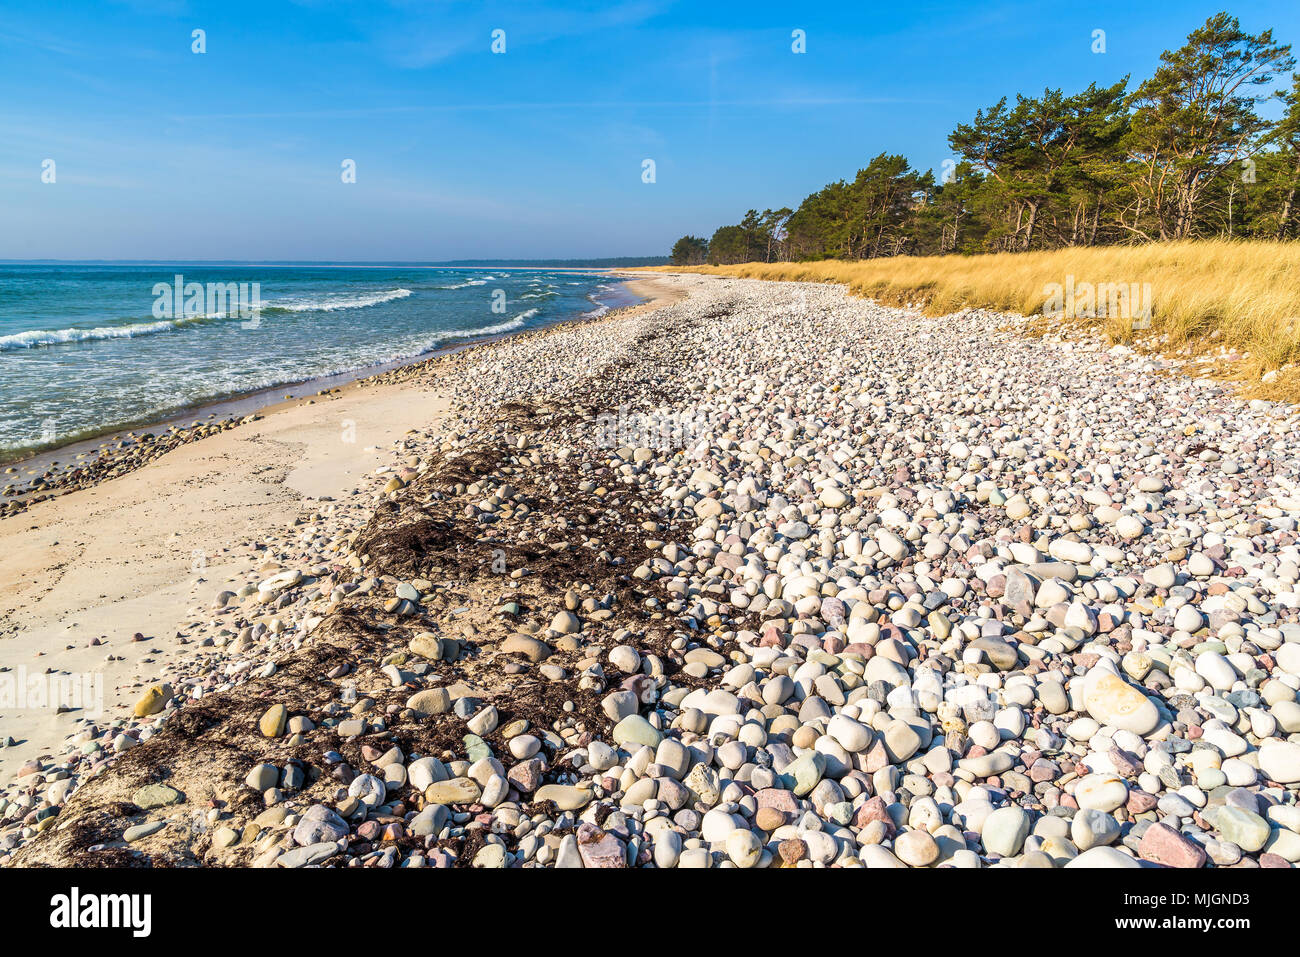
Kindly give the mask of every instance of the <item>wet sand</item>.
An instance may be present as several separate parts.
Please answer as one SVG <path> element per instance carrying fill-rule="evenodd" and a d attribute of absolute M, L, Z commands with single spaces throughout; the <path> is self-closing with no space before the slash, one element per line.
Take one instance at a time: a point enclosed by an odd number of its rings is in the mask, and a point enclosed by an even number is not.
<path fill-rule="evenodd" d="M 393 443 L 411 429 L 431 430 L 446 412 L 450 399 L 428 375 L 406 375 L 401 368 L 377 379 L 358 380 L 321 397 L 315 394 L 262 409 L 258 420 L 181 447 L 121 477 L 33 504 L 0 525 L 0 665 L 32 675 L 49 669 L 76 674 L 102 672 L 105 712 L 136 698 L 140 684 L 155 679 L 166 663 L 193 649 L 186 644 L 190 625 L 212 619 L 207 600 L 224 585 L 274 557 L 255 546 L 273 530 L 283 530 L 332 499 L 348 499 L 362 477 L 391 462 Z M 37 709 L 0 711 L 0 741 L 11 736 L 16 745 L 0 749 L 0 779 L 7 781 L 24 762 L 60 746 L 79 713 Z M 661 291 L 654 279 L 629 282 L 628 289 L 648 302 L 607 315 L 613 320 L 680 297 L 680 290 Z M 524 335 L 543 335 L 568 324 L 559 323 Z M 413 372 L 430 360 L 405 367 Z"/>

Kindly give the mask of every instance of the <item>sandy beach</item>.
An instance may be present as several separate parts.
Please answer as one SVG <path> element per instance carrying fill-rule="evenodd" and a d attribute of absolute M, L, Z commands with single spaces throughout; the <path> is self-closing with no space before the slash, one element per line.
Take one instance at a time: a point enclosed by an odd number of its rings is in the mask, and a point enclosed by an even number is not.
<path fill-rule="evenodd" d="M 74 672 L 104 670 L 105 703 L 110 709 L 138 698 L 139 687 L 182 650 L 190 623 L 207 615 L 208 592 L 255 569 L 269 558 L 257 548 L 268 530 L 286 528 L 323 499 L 347 498 L 374 469 L 388 462 L 391 445 L 415 424 L 436 424 L 448 403 L 437 391 L 386 385 L 347 388 L 342 393 L 269 410 L 261 420 L 179 449 L 122 478 L 35 505 L 19 517 L 0 523 L 0 578 L 13 584 L 0 601 L 0 644 L 7 664 Z M 24 743 L 0 751 L 0 773 L 10 773 L 29 758 L 54 748 L 68 732 L 68 715 L 5 713 L 4 732 Z"/>
<path fill-rule="evenodd" d="M 1179 365 L 1072 331 L 1029 337 L 1026 318 L 972 309 L 939 318 L 850 297 L 842 286 L 663 275 L 646 306 L 477 346 L 196 443 L 100 488 L 38 505 L 4 529 L 4 577 L 24 582 L 5 613 L 22 626 L 6 640 L 36 662 L 95 668 L 106 649 L 85 639 L 108 633 L 116 705 L 99 717 L 71 711 L 35 728 L 0 802 L 0 864 L 65 866 L 743 868 L 1291 868 L 1300 858 L 1300 559 L 1295 407 L 1235 397 L 1223 383 L 1188 377 Z M 356 447 L 337 448 L 344 418 L 357 423 Z M 94 520 L 117 529 L 106 540 L 84 533 Z M 187 565 L 195 549 L 210 549 L 200 574 Z"/>
<path fill-rule="evenodd" d="M 102 673 L 103 705 L 111 715 L 130 703 L 180 655 L 193 652 L 195 626 L 211 618 L 211 595 L 277 559 L 263 544 L 268 537 L 283 536 L 299 518 L 335 501 L 338 507 L 368 507 L 374 496 L 362 480 L 392 463 L 392 450 L 409 430 L 434 430 L 450 405 L 436 375 L 412 375 L 423 362 L 400 368 L 391 376 L 349 383 L 324 396 L 315 395 L 258 409 L 259 420 L 181 447 L 120 478 L 34 504 L 21 515 L 0 522 L 0 579 L 11 584 L 0 596 L 0 659 L 11 669 L 25 664 L 27 672 Z M 0 781 L 6 780 L 31 759 L 57 751 L 81 713 L 42 709 L 0 710 L 0 735 L 17 743 L 0 751 Z M 620 314 L 633 314 L 680 298 L 681 292 L 650 279 L 629 280 L 629 291 L 647 301 Z"/>

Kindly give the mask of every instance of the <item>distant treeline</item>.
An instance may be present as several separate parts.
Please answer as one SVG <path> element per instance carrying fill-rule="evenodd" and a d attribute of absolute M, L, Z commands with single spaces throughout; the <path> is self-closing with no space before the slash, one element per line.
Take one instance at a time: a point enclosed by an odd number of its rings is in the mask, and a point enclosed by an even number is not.
<path fill-rule="evenodd" d="M 625 268 L 667 265 L 670 261 L 668 257 L 660 256 L 645 256 L 641 257 L 614 257 L 582 259 L 510 260 L 457 260 L 441 262 L 434 264 L 442 266 L 484 268 L 500 267 L 577 268 L 588 267 L 611 268 Z"/>
<path fill-rule="evenodd" d="M 1140 243 L 1201 237 L 1294 238 L 1300 235 L 1296 204 L 1300 172 L 1300 74 L 1290 76 L 1291 87 L 1271 92 L 1273 82 L 1296 67 L 1290 45 L 1276 44 L 1270 29 L 1255 36 L 1242 30 L 1237 19 L 1221 12 L 1190 34 L 1181 49 L 1163 52 L 1154 75 L 1130 90 L 1129 76 L 1112 86 L 1092 86 L 1071 96 L 1049 88 L 1039 97 L 1004 98 L 957 127 L 947 138 L 955 154 L 938 176 L 912 169 L 904 156 L 881 152 L 850 182 L 833 182 L 804 199 L 797 209 L 750 209 L 739 224 L 720 227 L 710 239 L 686 235 L 672 247 L 672 263 L 681 265 L 989 252 Z M 1274 124 L 1259 115 L 1258 107 L 1271 98 L 1281 102 L 1282 118 Z"/>

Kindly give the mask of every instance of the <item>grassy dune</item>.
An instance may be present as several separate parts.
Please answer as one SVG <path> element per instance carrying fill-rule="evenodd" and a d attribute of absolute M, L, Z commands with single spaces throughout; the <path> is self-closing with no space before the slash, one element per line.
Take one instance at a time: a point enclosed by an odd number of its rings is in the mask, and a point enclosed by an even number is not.
<path fill-rule="evenodd" d="M 1204 370 L 1236 380 L 1252 395 L 1300 402 L 1300 306 L 1300 244 L 1214 240 L 1127 247 L 1074 248 L 1040 252 L 962 256 L 885 258 L 858 262 L 752 263 L 731 266 L 657 267 L 665 271 L 685 271 L 774 280 L 846 283 L 853 294 L 892 304 L 919 304 L 931 315 L 946 314 L 967 306 L 1048 317 L 1090 326 L 1113 341 L 1142 345 L 1171 355 L 1218 358 Z M 1149 291 L 1150 322 L 1134 321 L 1133 309 L 1115 309 L 1115 298 L 1091 311 L 1086 295 L 1060 295 L 1065 288 L 1084 289 L 1083 284 L 1122 284 L 1125 289 Z M 1144 297 L 1139 293 L 1131 301 L 1135 307 Z"/>

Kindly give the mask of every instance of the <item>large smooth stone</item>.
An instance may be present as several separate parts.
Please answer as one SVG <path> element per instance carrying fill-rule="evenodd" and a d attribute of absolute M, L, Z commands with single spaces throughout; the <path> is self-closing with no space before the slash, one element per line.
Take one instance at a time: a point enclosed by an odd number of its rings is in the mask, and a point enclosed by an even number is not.
<path fill-rule="evenodd" d="M 1093 718 L 1101 723 L 1140 735 L 1146 735 L 1155 729 L 1161 720 L 1158 709 L 1142 692 L 1130 685 L 1109 669 L 1095 666 L 1085 678 L 1084 699 L 1085 708 Z"/>
<path fill-rule="evenodd" d="M 1270 827 L 1267 821 L 1257 814 L 1228 804 L 1218 810 L 1214 820 L 1219 833 L 1224 839 L 1237 845 L 1244 851 L 1253 853 L 1264 847 L 1270 836 Z"/>
<path fill-rule="evenodd" d="M 614 728 L 612 734 L 614 741 L 621 745 L 647 746 L 653 748 L 657 746 L 662 738 L 662 734 L 643 717 L 634 714 L 624 717 Z"/>
<path fill-rule="evenodd" d="M 1019 853 L 1030 831 L 1031 822 L 1029 814 L 1023 809 L 1017 806 L 1007 806 L 996 809 L 986 818 L 981 835 L 982 841 L 986 850 L 1004 857 L 1012 857 Z"/>
<path fill-rule="evenodd" d="M 787 766 L 781 775 L 782 784 L 800 797 L 806 796 L 814 789 L 826 771 L 826 758 L 821 752 L 808 751 Z"/>
<path fill-rule="evenodd" d="M 1138 868 L 1142 866 L 1138 861 L 1112 846 L 1097 846 L 1085 851 L 1066 864 L 1065 868 Z"/>
<path fill-rule="evenodd" d="M 1127 783 L 1116 775 L 1108 773 L 1093 773 L 1085 776 L 1079 780 L 1075 788 L 1073 795 L 1080 808 L 1094 809 L 1109 813 L 1124 805 L 1128 797 Z"/>
<path fill-rule="evenodd" d="M 593 797 L 593 792 L 589 789 L 557 784 L 547 784 L 538 789 L 534 794 L 534 800 L 538 802 L 553 801 L 559 809 L 568 811 L 577 810 L 589 804 Z"/>
<path fill-rule="evenodd" d="M 1282 784 L 1291 784 L 1300 782 L 1300 745 L 1292 742 L 1271 740 L 1265 742 L 1261 747 L 1258 755 L 1260 768 L 1268 778 Z"/>
<path fill-rule="evenodd" d="M 477 782 L 467 777 L 461 777 L 443 781 L 437 781 L 427 787 L 424 793 L 425 800 L 430 804 L 446 805 L 451 804 L 467 804 L 477 802 L 482 794 L 481 789 Z"/>

